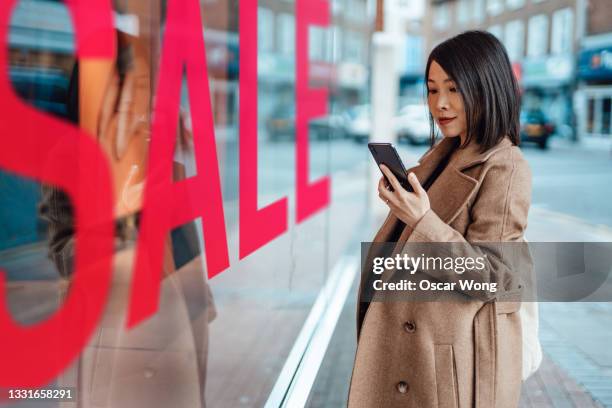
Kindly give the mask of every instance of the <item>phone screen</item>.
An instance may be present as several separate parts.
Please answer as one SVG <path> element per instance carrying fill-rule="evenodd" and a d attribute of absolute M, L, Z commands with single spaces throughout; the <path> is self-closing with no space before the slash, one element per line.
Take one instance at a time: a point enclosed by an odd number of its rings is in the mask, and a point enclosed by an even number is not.
<path fill-rule="evenodd" d="M 394 146 L 390 143 L 369 143 L 368 147 L 373 157 L 378 165 L 384 164 L 388 167 L 398 180 L 404 189 L 412 192 L 413 190 L 408 180 L 405 168 Z M 389 180 L 386 181 L 390 185 Z"/>

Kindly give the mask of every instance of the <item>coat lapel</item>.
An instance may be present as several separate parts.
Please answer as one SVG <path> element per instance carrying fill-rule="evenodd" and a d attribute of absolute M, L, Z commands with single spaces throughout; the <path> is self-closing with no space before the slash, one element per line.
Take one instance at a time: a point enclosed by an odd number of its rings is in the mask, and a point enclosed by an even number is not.
<path fill-rule="evenodd" d="M 446 168 L 438 177 L 434 184 L 428 190 L 431 208 L 438 217 L 447 224 L 452 223 L 466 204 L 478 186 L 478 181 L 463 172 L 468 169 L 484 162 L 494 153 L 500 149 L 511 146 L 509 139 L 505 138 L 496 146 L 484 152 L 480 152 L 480 146 L 473 143 L 464 148 L 457 148 L 457 140 L 453 138 L 444 138 L 431 150 L 421 158 L 418 165 L 408 170 L 408 172 L 414 172 L 417 177 L 422 184 L 429 178 L 441 161 L 455 150 L 455 154 L 451 159 Z M 377 237 L 384 241 L 388 238 L 390 233 L 398 221 L 396 217 L 390 214 Z M 411 233 L 411 228 L 405 228 L 398 241 L 406 241 Z"/>

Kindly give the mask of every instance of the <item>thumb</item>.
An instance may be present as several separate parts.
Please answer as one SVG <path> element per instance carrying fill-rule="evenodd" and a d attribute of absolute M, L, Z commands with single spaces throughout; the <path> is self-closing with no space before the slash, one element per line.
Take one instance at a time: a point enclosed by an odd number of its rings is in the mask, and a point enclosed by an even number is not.
<path fill-rule="evenodd" d="M 416 175 L 412 172 L 408 175 L 408 180 L 413 189 L 415 193 L 419 196 L 426 194 L 426 192 L 420 183 Z"/>

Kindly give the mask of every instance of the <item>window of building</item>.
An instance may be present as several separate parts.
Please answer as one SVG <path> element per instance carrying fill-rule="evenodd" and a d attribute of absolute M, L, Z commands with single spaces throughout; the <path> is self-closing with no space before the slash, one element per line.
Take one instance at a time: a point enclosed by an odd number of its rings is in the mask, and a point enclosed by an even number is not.
<path fill-rule="evenodd" d="M 260 52 L 272 52 L 274 48 L 274 14 L 269 8 L 258 7 L 258 44 Z"/>
<path fill-rule="evenodd" d="M 456 4 L 457 10 L 457 14 L 458 22 L 463 25 L 464 25 L 469 21 L 470 17 L 470 8 L 472 1 L 473 0 L 458 0 Z"/>
<path fill-rule="evenodd" d="M 309 56 L 311 60 L 318 61 L 325 61 L 326 59 L 327 34 L 327 30 L 321 27 L 317 26 L 309 26 Z"/>
<path fill-rule="evenodd" d="M 515 10 L 520 8 L 524 6 L 525 2 L 525 0 L 506 0 L 507 8 L 510 10 Z"/>
<path fill-rule="evenodd" d="M 440 30 L 444 30 L 449 26 L 450 20 L 448 5 L 449 4 L 445 3 L 435 7 L 433 15 L 434 15 L 433 25 L 436 29 Z"/>
<path fill-rule="evenodd" d="M 540 14 L 531 17 L 529 20 L 528 31 L 528 55 L 531 57 L 538 57 L 546 54 L 548 50 L 548 16 L 544 14 Z"/>
<path fill-rule="evenodd" d="M 487 31 L 496 36 L 499 40 L 503 42 L 503 29 L 501 25 L 493 25 L 488 28 Z"/>
<path fill-rule="evenodd" d="M 554 54 L 562 54 L 571 52 L 573 48 L 573 13 L 571 8 L 568 7 L 563 9 L 558 10 L 553 14 L 552 21 L 551 48 L 551 52 Z"/>
<path fill-rule="evenodd" d="M 332 29 L 332 60 L 337 62 L 342 60 L 342 46 L 343 34 L 342 29 L 338 26 L 334 26 Z"/>
<path fill-rule="evenodd" d="M 347 30 L 345 33 L 346 35 L 344 39 L 344 60 L 352 62 L 363 63 L 363 53 L 365 49 L 365 44 L 363 38 L 361 34 L 355 31 Z"/>
<path fill-rule="evenodd" d="M 483 21 L 484 20 L 485 8 L 485 0 L 472 0 L 472 13 L 474 22 L 479 23 Z"/>
<path fill-rule="evenodd" d="M 367 17 L 367 7 L 366 0 L 347 0 L 346 14 L 352 21 L 359 22 L 363 22 Z"/>
<path fill-rule="evenodd" d="M 509 57 L 511 61 L 516 61 L 521 59 L 524 55 L 524 25 L 523 21 L 519 20 L 514 20 L 507 23 L 505 27 L 505 31 L 504 35 L 505 39 L 505 44 Z"/>
<path fill-rule="evenodd" d="M 487 0 L 487 10 L 488 14 L 494 16 L 502 13 L 504 9 L 504 0 Z"/>
<path fill-rule="evenodd" d="M 278 14 L 278 28 L 277 32 L 278 38 L 277 37 L 279 52 L 286 55 L 290 55 L 294 53 L 295 47 L 295 23 L 294 16 L 290 14 L 284 13 Z"/>

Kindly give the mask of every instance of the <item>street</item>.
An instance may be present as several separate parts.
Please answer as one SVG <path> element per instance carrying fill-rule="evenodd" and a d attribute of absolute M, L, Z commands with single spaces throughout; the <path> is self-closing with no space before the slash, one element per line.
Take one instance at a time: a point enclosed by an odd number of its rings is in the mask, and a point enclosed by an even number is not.
<path fill-rule="evenodd" d="M 612 228 L 612 158 L 609 145 L 603 144 L 592 146 L 575 145 L 567 141 L 553 139 L 549 150 L 541 150 L 532 145 L 525 145 L 522 150 L 531 167 L 533 178 L 532 208 L 545 210 L 570 216 L 593 225 L 603 225 Z M 295 144 L 288 142 L 270 142 L 266 140 L 260 140 L 259 153 L 259 194 L 268 195 L 272 200 L 283 195 L 294 193 L 295 179 Z M 365 144 L 356 143 L 351 140 L 343 139 L 326 142 L 310 140 L 310 176 L 312 180 L 326 174 L 342 171 L 356 171 L 372 160 Z M 237 144 L 229 141 L 222 149 L 220 161 L 225 164 L 224 179 L 224 200 L 231 200 L 237 197 L 238 187 L 238 159 Z M 426 151 L 428 146 L 413 146 L 404 144 L 396 145 L 407 168 L 416 164 L 416 160 Z"/>

